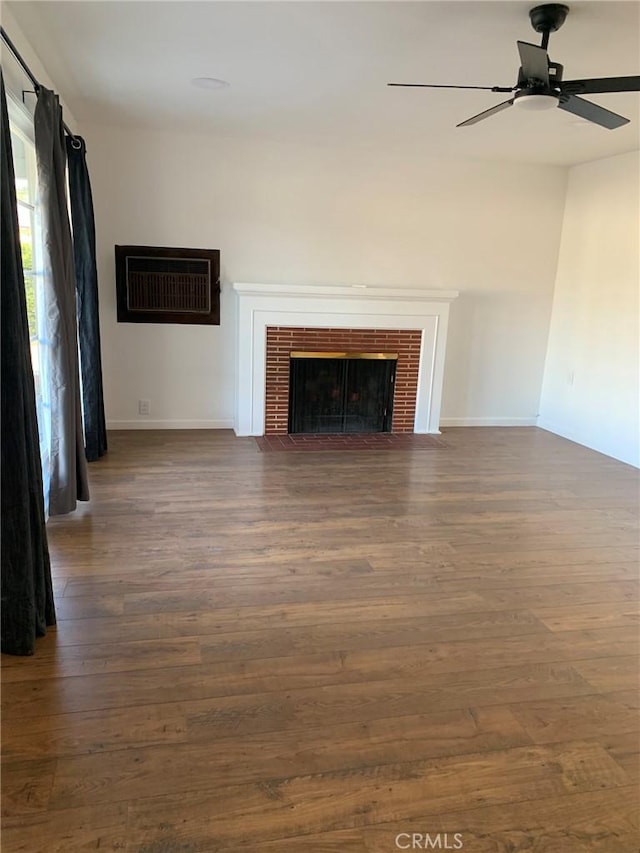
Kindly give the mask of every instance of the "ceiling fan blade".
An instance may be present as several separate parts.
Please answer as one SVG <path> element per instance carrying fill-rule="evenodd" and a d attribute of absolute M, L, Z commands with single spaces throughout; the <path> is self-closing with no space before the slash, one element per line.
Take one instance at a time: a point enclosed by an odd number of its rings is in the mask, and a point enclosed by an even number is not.
<path fill-rule="evenodd" d="M 512 98 L 499 104 L 476 115 L 455 126 L 460 127 L 469 126 L 485 119 L 504 110 L 512 105 L 515 100 Z"/>
<path fill-rule="evenodd" d="M 547 52 L 544 48 L 526 42 L 518 41 L 517 44 L 521 62 L 522 72 L 522 76 L 527 80 L 538 80 L 546 86 L 549 86 L 549 60 Z"/>
<path fill-rule="evenodd" d="M 495 86 L 491 87 L 485 86 L 449 85 L 441 84 L 426 84 L 389 82 L 386 86 L 397 87 L 407 87 L 430 88 L 463 89 L 478 89 L 496 92 L 510 92 L 514 91 L 514 87 L 501 87 Z"/>
<path fill-rule="evenodd" d="M 563 93 L 574 94 L 591 94 L 615 92 L 635 92 L 640 91 L 640 76 L 628 76 L 624 77 L 599 78 L 565 81 L 560 84 L 560 88 Z"/>
<path fill-rule="evenodd" d="M 566 100 L 560 100 L 557 107 L 608 129 L 614 129 L 628 123 L 629 119 L 619 115 L 591 102 L 575 96 L 571 96 Z"/>

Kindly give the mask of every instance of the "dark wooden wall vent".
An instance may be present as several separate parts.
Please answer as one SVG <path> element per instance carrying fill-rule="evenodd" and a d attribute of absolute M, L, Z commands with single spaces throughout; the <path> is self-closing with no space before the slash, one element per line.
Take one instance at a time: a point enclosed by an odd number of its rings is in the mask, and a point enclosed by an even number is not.
<path fill-rule="evenodd" d="M 116 271 L 117 311 L 118 322 L 198 324 L 215 325 L 220 324 L 219 286 L 220 250 L 115 245 Z"/>

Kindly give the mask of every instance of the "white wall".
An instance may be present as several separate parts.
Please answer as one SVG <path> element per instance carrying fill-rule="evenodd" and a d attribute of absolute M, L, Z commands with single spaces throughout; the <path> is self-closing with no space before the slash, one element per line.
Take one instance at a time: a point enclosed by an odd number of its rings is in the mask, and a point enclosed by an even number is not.
<path fill-rule="evenodd" d="M 540 426 L 633 465 L 640 465 L 639 329 L 640 249 L 640 157 L 637 151 L 575 167 L 570 172 L 540 412 Z"/>
<path fill-rule="evenodd" d="M 85 126 L 97 221 L 102 333 L 107 418 L 111 426 L 154 425 L 229 426 L 233 416 L 233 334 L 230 282 L 363 283 L 459 289 L 462 294 L 452 307 L 443 404 L 443 423 L 536 423 L 565 193 L 565 169 L 549 167 L 432 160 L 426 153 L 419 161 L 406 161 L 379 151 L 306 148 L 185 134 Z M 116 324 L 113 248 L 117 243 L 217 248 L 221 250 L 223 289 L 221 327 Z M 151 417 L 137 416 L 137 400 L 151 399 Z"/>

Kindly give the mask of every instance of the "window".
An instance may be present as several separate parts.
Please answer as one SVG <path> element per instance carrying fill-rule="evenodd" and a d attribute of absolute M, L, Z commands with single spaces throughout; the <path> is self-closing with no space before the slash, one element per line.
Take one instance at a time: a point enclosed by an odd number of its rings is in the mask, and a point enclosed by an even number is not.
<path fill-rule="evenodd" d="M 36 381 L 39 382 L 38 336 L 38 294 L 37 279 L 40 265 L 37 261 L 39 253 L 37 214 L 37 189 L 35 169 L 35 153 L 31 142 L 22 135 L 15 127 L 11 127 L 12 147 L 13 151 L 20 237 L 25 286 L 33 368 Z"/>
<path fill-rule="evenodd" d="M 50 474 L 50 406 L 48 390 L 48 357 L 51 348 L 44 331 L 44 294 L 43 257 L 38 192 L 35 146 L 32 138 L 33 126 L 21 106 L 8 98 L 9 117 L 14 165 L 20 239 L 25 285 L 27 315 L 31 345 L 31 358 L 34 377 L 44 490 L 46 503 L 49 490 Z"/>

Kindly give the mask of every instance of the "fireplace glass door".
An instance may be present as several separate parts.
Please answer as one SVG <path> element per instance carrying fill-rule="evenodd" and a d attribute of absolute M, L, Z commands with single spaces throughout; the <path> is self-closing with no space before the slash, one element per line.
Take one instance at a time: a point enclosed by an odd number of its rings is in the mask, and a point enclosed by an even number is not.
<path fill-rule="evenodd" d="M 361 354 L 357 357 L 329 357 L 324 355 L 312 356 L 303 353 L 291 357 L 290 367 L 289 418 L 289 433 L 366 433 L 391 431 L 393 392 L 397 356 L 388 356 L 381 354 Z"/>

